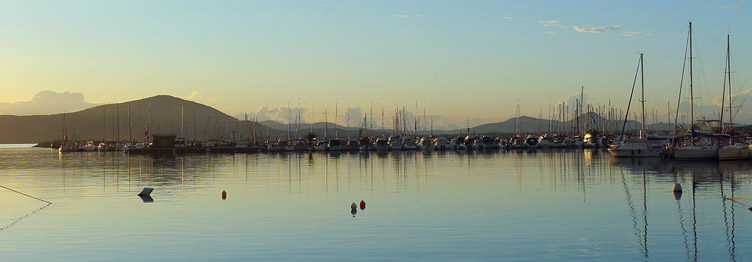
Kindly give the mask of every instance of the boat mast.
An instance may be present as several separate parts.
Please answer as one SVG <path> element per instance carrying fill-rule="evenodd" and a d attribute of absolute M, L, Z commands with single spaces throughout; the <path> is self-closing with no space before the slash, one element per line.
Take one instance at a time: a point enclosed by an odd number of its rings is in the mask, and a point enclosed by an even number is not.
<path fill-rule="evenodd" d="M 686 66 L 687 54 L 688 48 L 691 42 L 691 23 L 690 21 L 689 26 L 687 41 L 685 45 L 684 62 L 682 68 L 681 80 L 679 86 L 679 91 L 677 101 L 676 110 L 674 115 L 674 119 L 672 131 L 672 137 L 670 142 L 669 147 L 673 148 L 676 141 L 676 137 L 678 122 L 680 111 L 680 107 L 682 98 L 683 82 L 685 71 Z M 681 117 L 684 119 L 684 116 Z M 670 110 L 669 113 L 670 115 Z"/>
<path fill-rule="evenodd" d="M 181 115 L 180 132 L 180 137 L 184 139 L 184 102 L 181 102 Z"/>
<path fill-rule="evenodd" d="M 727 67 L 728 83 L 728 87 L 729 109 L 729 133 L 730 135 L 733 131 L 732 106 L 732 96 L 731 75 L 730 50 L 730 36 L 731 35 L 727 34 Z M 733 142 L 731 136 L 729 142 L 731 143 Z"/>
<path fill-rule="evenodd" d="M 370 104 L 370 111 L 369 115 L 371 116 L 370 121 L 370 136 L 368 137 L 373 137 L 373 102 L 371 99 Z"/>
<path fill-rule="evenodd" d="M 689 22 L 689 76 L 690 82 L 689 80 L 690 90 L 690 130 L 690 141 L 691 145 L 694 145 L 694 129 L 693 98 L 694 100 L 693 91 L 693 63 L 692 58 L 693 60 L 692 53 L 692 22 Z"/>
<path fill-rule="evenodd" d="M 384 115 L 385 117 L 384 110 L 384 99 L 382 97 L 382 102 L 381 119 L 381 128 L 380 128 L 383 133 L 382 134 L 382 138 L 383 138 L 385 133 L 384 126 Z"/>
<path fill-rule="evenodd" d="M 640 99 L 642 110 L 642 123 L 640 135 L 640 140 L 643 140 L 643 137 L 646 141 L 648 136 L 647 133 L 645 118 L 645 107 L 644 86 L 644 64 L 643 55 L 641 52 L 640 57 L 640 63 L 641 85 L 641 101 Z"/>
<path fill-rule="evenodd" d="M 581 96 L 579 102 L 578 114 L 577 123 L 578 134 L 576 135 L 581 135 L 584 133 L 582 129 L 582 124 L 584 123 L 581 116 L 582 116 L 583 112 L 584 96 L 584 86 L 581 86 Z"/>
<path fill-rule="evenodd" d="M 62 140 L 63 142 L 67 141 L 66 126 L 65 128 L 66 120 L 66 115 L 67 114 L 63 113 L 63 117 L 62 134 Z"/>
<path fill-rule="evenodd" d="M 131 119 L 131 112 L 130 110 L 131 108 L 129 103 L 128 108 L 128 130 L 129 142 L 132 143 L 133 141 L 132 136 Z"/>
<path fill-rule="evenodd" d="M 348 141 L 351 138 L 350 133 L 350 116 L 349 111 L 350 113 L 350 107 L 348 106 L 346 111 L 346 115 L 347 137 Z"/>

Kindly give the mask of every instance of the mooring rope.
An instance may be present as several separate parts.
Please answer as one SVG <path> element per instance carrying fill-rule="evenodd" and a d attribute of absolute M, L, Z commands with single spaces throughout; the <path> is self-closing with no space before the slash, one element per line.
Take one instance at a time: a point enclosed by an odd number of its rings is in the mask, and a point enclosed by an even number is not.
<path fill-rule="evenodd" d="M 0 185 L 0 187 L 1 187 L 8 190 L 22 195 L 37 200 L 50 204 L 52 204 L 52 202 L 42 199 L 32 196 L 16 190 L 6 187 L 7 186 Z"/>
<path fill-rule="evenodd" d="M 739 199 L 743 199 L 752 198 L 752 196 L 749 196 L 747 197 L 728 198 L 725 199 L 729 200 L 733 202 L 747 208 L 748 209 L 752 211 L 752 206 L 750 206 L 746 204 L 736 200 Z"/>
<path fill-rule="evenodd" d="M 752 198 L 752 196 L 746 196 L 744 197 L 736 197 L 732 199 L 747 199 Z"/>
<path fill-rule="evenodd" d="M 34 211 L 16 219 L 11 223 L 2 227 L 0 227 L 0 231 L 6 230 L 7 229 L 13 226 L 24 219 L 39 212 L 52 204 L 52 202 L 39 198 L 30 195 L 10 188 L 2 185 L 0 185 L 0 187 L 15 193 L 34 199 L 43 202 L 47 203 L 48 204 L 40 208 L 35 210 Z"/>
<path fill-rule="evenodd" d="M 11 227 L 12 227 L 24 219 L 30 216 L 35 214 L 44 209 L 52 204 L 48 202 L 48 204 L 41 207 L 42 208 L 37 209 L 30 213 L 16 219 L 11 223 L 2 227 L 0 227 L 0 231 L 3 231 Z"/>

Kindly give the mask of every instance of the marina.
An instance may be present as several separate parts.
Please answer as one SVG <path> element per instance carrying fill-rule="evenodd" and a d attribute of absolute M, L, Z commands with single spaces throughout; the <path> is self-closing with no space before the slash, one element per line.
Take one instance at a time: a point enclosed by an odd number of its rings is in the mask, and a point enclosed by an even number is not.
<path fill-rule="evenodd" d="M 752 261 L 752 80 L 752 27 L 749 0 L 651 1 L 325 1 L 53 1 L 1 0 L 0 9 L 0 89 L 0 262 L 11 261 L 327 261 Z"/>

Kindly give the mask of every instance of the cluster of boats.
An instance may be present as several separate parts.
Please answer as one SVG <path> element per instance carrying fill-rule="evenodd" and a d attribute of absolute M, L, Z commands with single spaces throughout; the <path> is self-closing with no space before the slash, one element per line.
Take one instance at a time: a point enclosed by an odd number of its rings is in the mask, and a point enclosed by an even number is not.
<path fill-rule="evenodd" d="M 128 152 L 156 152 L 169 150 L 185 152 L 283 152 L 306 151 L 409 151 L 413 150 L 424 151 L 434 151 L 453 150 L 457 151 L 478 150 L 560 148 L 603 148 L 608 147 L 610 138 L 605 136 L 592 136 L 588 134 L 583 137 L 570 137 L 544 134 L 539 136 L 529 135 L 525 136 L 505 137 L 480 136 L 472 134 L 465 136 L 458 136 L 453 138 L 429 136 L 419 137 L 408 136 L 372 137 L 365 137 L 358 139 L 315 139 L 311 140 L 297 139 L 283 139 L 252 142 L 253 141 L 237 142 L 225 141 L 187 142 L 180 138 L 170 141 L 167 146 L 144 142 L 131 143 L 127 142 L 70 142 L 62 143 L 59 147 L 59 152 L 117 151 Z"/>
<path fill-rule="evenodd" d="M 669 139 L 664 139 L 660 141 L 650 141 L 645 124 L 644 93 L 644 81 L 642 81 L 642 126 L 639 139 L 625 140 L 621 139 L 609 148 L 608 152 L 615 157 L 669 157 L 684 161 L 705 160 L 750 160 L 752 153 L 752 144 L 749 137 L 745 137 L 733 130 L 733 115 L 731 77 L 730 37 L 727 35 L 726 66 L 725 71 L 721 111 L 718 120 L 695 120 L 689 128 L 683 129 L 681 133 L 677 133 L 676 120 L 673 127 L 674 132 Z M 689 25 L 688 44 L 688 55 L 684 61 L 688 61 L 690 98 L 690 119 L 694 119 L 694 107 L 692 68 L 692 24 L 690 21 Z M 643 56 L 641 53 L 638 65 L 638 72 L 642 75 Z M 728 114 L 728 124 L 724 124 L 724 108 Z M 637 74 L 635 74 L 635 84 L 637 79 Z M 681 99 L 681 86 L 679 94 Z M 728 99 L 724 95 L 728 93 Z"/>
<path fill-rule="evenodd" d="M 106 152 L 113 151 L 127 151 L 134 148 L 144 149 L 148 147 L 148 144 L 144 142 L 132 143 L 101 142 L 97 143 L 93 141 L 88 141 L 86 142 L 69 142 L 61 143 L 58 148 L 59 152 L 98 152 L 102 151 Z"/>
<path fill-rule="evenodd" d="M 290 141 L 286 140 L 268 141 L 264 144 L 265 150 L 270 152 L 291 151 L 342 151 L 365 150 L 387 151 L 416 150 L 424 151 L 443 150 L 480 150 L 513 149 L 554 148 L 594 148 L 607 146 L 609 140 L 605 137 L 598 137 L 586 135 L 584 139 L 544 135 L 538 136 L 529 135 L 525 137 L 517 136 L 510 138 L 485 136 L 467 135 L 454 138 L 436 137 L 427 136 L 423 137 L 409 137 L 393 136 L 386 138 L 370 138 L 366 137 L 356 140 L 351 139 L 341 140 L 337 139 L 308 141 L 298 140 Z"/>
<path fill-rule="evenodd" d="M 752 159 L 752 145 L 750 142 L 720 143 L 715 143 L 709 140 L 692 140 L 685 141 L 675 146 L 668 144 L 664 141 L 654 141 L 635 139 L 612 145 L 607 150 L 612 156 L 622 158 L 648 158 L 652 157 L 659 158 L 673 158 L 677 160 L 689 161 L 698 160 L 747 160 Z"/>

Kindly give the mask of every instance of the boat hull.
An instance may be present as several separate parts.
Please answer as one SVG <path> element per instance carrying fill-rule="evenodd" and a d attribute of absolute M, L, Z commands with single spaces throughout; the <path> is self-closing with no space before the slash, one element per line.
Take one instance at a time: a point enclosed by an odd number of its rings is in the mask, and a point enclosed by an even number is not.
<path fill-rule="evenodd" d="M 613 157 L 626 158 L 650 158 L 661 157 L 663 153 L 661 150 L 653 149 L 626 149 L 614 148 L 610 148 L 607 150 Z"/>
<path fill-rule="evenodd" d="M 673 154 L 676 160 L 696 160 L 717 159 L 718 157 L 718 150 L 709 148 L 679 148 L 674 150 Z"/>
<path fill-rule="evenodd" d="M 718 150 L 718 159 L 721 160 L 746 160 L 750 159 L 751 155 L 751 152 L 749 148 L 745 147 L 741 148 L 722 148 Z"/>

